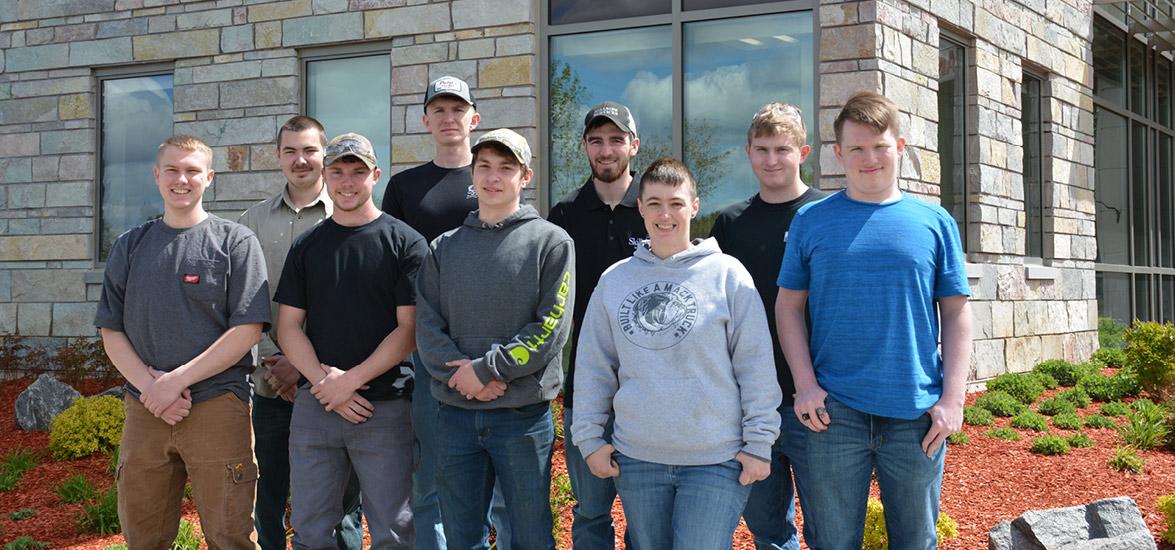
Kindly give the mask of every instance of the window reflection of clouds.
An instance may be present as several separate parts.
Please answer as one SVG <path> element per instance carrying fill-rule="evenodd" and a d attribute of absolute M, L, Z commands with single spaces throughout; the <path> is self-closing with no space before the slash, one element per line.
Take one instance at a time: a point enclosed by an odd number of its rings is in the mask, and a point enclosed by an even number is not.
<path fill-rule="evenodd" d="M 368 138 L 375 149 L 382 174 L 374 193 L 374 201 L 379 204 L 391 173 L 390 78 L 391 67 L 387 54 L 308 62 L 307 77 L 307 114 L 316 118 L 324 125 L 329 139 L 346 132 L 356 132 Z"/>

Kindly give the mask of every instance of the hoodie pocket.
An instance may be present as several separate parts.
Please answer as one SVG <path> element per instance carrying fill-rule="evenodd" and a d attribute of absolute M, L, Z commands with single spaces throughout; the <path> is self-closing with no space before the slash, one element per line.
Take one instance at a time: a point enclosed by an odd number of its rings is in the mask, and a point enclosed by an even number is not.
<path fill-rule="evenodd" d="M 663 447 L 666 438 L 679 437 L 688 434 L 703 433 L 710 428 L 715 419 L 712 408 L 705 398 L 704 388 L 696 378 L 639 378 L 625 380 L 614 397 L 613 404 L 616 416 L 616 430 L 632 443 L 660 442 L 652 446 Z"/>

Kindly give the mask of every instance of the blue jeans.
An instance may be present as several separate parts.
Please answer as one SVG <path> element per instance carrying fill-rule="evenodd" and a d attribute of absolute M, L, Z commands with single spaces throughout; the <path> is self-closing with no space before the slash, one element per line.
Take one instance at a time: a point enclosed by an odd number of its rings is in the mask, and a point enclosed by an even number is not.
<path fill-rule="evenodd" d="M 489 547 L 485 522 L 495 482 L 499 484 L 504 498 L 511 549 L 516 550 L 553 550 L 552 519 L 549 501 L 551 460 L 554 431 L 548 401 L 517 408 L 472 410 L 441 404 L 439 417 L 441 440 L 437 474 L 437 489 L 449 549 L 485 549 Z"/>
<path fill-rule="evenodd" d="M 778 409 L 782 419 L 781 434 L 772 447 L 771 473 L 768 478 L 752 484 L 743 517 L 752 536 L 757 550 L 799 550 L 799 538 L 794 519 L 797 488 L 793 485 L 792 466 L 804 460 L 804 437 L 807 430 L 795 417 L 792 403 L 786 403 Z M 801 507 L 805 502 L 805 495 L 800 491 Z"/>
<path fill-rule="evenodd" d="M 615 482 L 622 502 L 630 533 L 637 550 L 728 550 L 751 488 L 740 484 L 741 464 L 733 459 L 719 464 L 695 466 L 673 466 L 637 460 L 617 452 L 613 455 L 621 471 Z"/>
<path fill-rule="evenodd" d="M 921 450 L 921 442 L 932 424 L 928 413 L 914 420 L 896 419 L 861 413 L 828 396 L 824 402 L 832 424 L 823 432 L 807 432 L 805 439 L 807 458 L 803 465 L 793 465 L 804 497 L 805 539 L 814 550 L 859 550 L 862 544 L 866 507 L 872 474 L 876 470 L 882 500 L 885 505 L 885 520 L 890 548 L 912 549 L 934 549 L 937 544 L 935 527 L 938 515 L 946 445 L 941 446 L 931 458 Z"/>
<path fill-rule="evenodd" d="M 289 428 L 294 404 L 279 398 L 268 398 L 253 393 L 252 422 L 255 440 L 255 453 L 260 473 L 255 504 L 255 525 L 258 535 L 258 543 L 262 550 L 283 550 L 287 548 L 285 515 L 290 483 L 289 442 Z M 361 550 L 363 541 L 362 518 L 357 477 L 352 475 L 344 495 L 344 506 L 345 514 L 342 521 L 336 526 L 336 540 L 339 550 Z"/>
<path fill-rule="evenodd" d="M 443 550 L 447 548 L 440 508 L 437 495 L 436 476 L 439 436 L 438 403 L 431 393 L 430 385 L 431 379 L 421 366 L 416 371 L 417 376 L 412 395 L 412 413 L 416 447 L 418 454 L 416 469 L 413 474 L 413 511 L 417 533 L 414 550 Z M 506 514 L 500 489 L 496 484 L 487 525 L 493 524 L 496 531 L 496 542 L 498 550 L 509 550 L 509 530 L 506 525 Z M 419 356 L 415 351 L 411 356 L 414 365 L 423 365 Z"/>
<path fill-rule="evenodd" d="M 572 542 L 575 548 L 581 550 L 614 549 L 615 531 L 611 512 L 617 493 L 613 479 L 601 479 L 592 474 L 578 448 L 571 443 L 572 408 L 565 408 L 563 417 L 566 465 L 575 501 L 573 508 Z M 611 441 L 613 425 L 610 421 L 605 427 L 603 439 Z M 625 532 L 625 548 L 631 547 L 631 537 Z"/>

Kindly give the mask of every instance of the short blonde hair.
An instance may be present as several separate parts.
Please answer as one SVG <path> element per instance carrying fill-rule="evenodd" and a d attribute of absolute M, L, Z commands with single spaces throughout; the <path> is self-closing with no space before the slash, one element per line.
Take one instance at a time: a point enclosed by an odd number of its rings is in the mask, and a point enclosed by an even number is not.
<path fill-rule="evenodd" d="M 170 146 L 185 151 L 193 152 L 198 151 L 207 154 L 209 167 L 211 167 L 213 159 L 213 151 L 207 144 L 200 139 L 194 136 L 186 134 L 178 134 L 170 137 L 163 141 L 157 148 L 156 163 L 157 166 L 164 150 Z"/>
<path fill-rule="evenodd" d="M 837 143 L 841 143 L 843 125 L 846 120 L 869 127 L 880 134 L 892 128 L 895 138 L 902 136 L 898 108 L 894 102 L 881 94 L 873 91 L 861 91 L 852 96 L 846 103 L 834 123 L 835 134 Z"/>
<path fill-rule="evenodd" d="M 792 140 L 798 146 L 803 146 L 807 140 L 807 134 L 800 109 L 792 105 L 778 102 L 773 102 L 765 105 L 756 112 L 747 133 L 748 146 L 755 137 L 771 137 L 783 135 Z"/>

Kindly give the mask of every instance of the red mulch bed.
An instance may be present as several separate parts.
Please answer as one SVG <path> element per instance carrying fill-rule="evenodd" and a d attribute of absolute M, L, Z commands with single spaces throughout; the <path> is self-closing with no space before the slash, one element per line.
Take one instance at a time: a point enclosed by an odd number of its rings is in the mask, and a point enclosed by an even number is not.
<path fill-rule="evenodd" d="M 1014 518 L 1027 510 L 1078 505 L 1102 498 L 1125 495 L 1135 499 L 1157 541 L 1166 527 L 1162 514 L 1155 508 L 1157 497 L 1175 492 L 1175 453 L 1159 450 L 1139 452 L 1146 461 L 1145 473 L 1137 475 L 1120 473 L 1110 468 L 1106 462 L 1122 439 L 1111 429 L 1083 430 L 1096 442 L 1093 448 L 1075 449 L 1067 456 L 1045 457 L 1028 452 L 1032 435 L 1027 432 L 1019 443 L 997 440 L 981 435 L 988 427 L 964 426 L 971 443 L 952 447 L 948 453 L 942 498 L 942 510 L 959 523 L 959 537 L 944 542 L 943 549 L 986 549 L 989 529 L 1000 521 Z M 21 535 L 29 535 L 53 547 L 98 550 L 123 542 L 121 536 L 104 537 L 76 532 L 73 519 L 82 506 L 62 504 L 52 491 L 52 485 L 74 473 L 84 473 L 104 491 L 113 483 L 105 454 L 63 463 L 46 456 L 42 463 L 26 475 L 16 489 L 0 494 L 0 524 L 4 525 L 0 543 L 9 542 Z M 0 448 L 5 453 L 15 448 L 47 449 L 48 433 L 25 433 L 16 428 L 13 408 L 16 397 L 32 380 L 26 379 L 0 382 Z M 570 548 L 571 511 L 569 506 L 562 509 L 559 548 Z M 734 549 L 754 549 L 750 534 L 741 526 L 735 535 Z M 621 549 L 624 521 L 619 501 L 612 510 L 618 526 L 617 547 Z M 555 444 L 554 476 L 565 471 L 561 440 Z M 8 513 L 24 508 L 37 509 L 37 516 L 18 521 L 9 520 Z M 198 524 L 193 504 L 186 502 L 184 518 Z M 995 427 L 1008 427 L 1009 419 L 997 418 Z M 1096 413 L 1097 403 L 1081 411 L 1082 415 Z M 90 387 L 81 389 L 87 396 L 103 388 Z M 1175 550 L 1175 546 L 1159 541 L 1159 549 Z M 979 395 L 969 395 L 968 405 Z"/>

